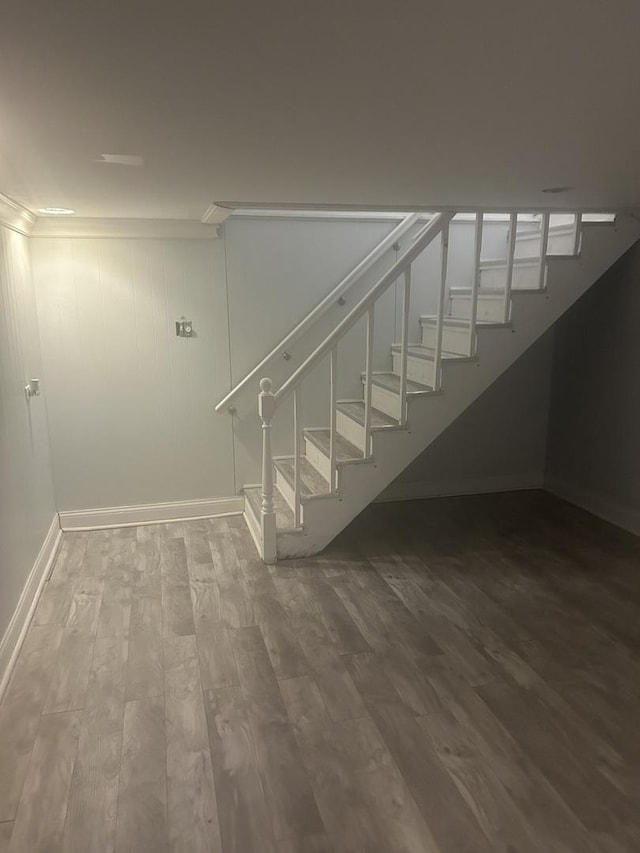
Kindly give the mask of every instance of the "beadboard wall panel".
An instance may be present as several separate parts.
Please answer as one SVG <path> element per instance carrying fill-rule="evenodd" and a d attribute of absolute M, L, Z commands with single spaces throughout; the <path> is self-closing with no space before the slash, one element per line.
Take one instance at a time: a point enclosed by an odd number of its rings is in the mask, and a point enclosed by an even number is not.
<path fill-rule="evenodd" d="M 55 513 L 45 400 L 48 388 L 44 382 L 40 396 L 26 401 L 24 387 L 29 378 L 42 378 L 42 365 L 37 323 L 36 305 L 30 265 L 28 238 L 0 225 L 0 639 L 4 635 L 52 523 Z"/>
<path fill-rule="evenodd" d="M 229 386 L 229 356 L 224 247 L 221 241 L 32 238 L 31 243 L 47 384 L 50 389 L 50 426 L 57 505 L 60 512 L 225 497 L 235 494 L 231 420 L 214 414 L 213 403 Z M 194 338 L 177 338 L 174 323 L 182 316 L 194 322 Z"/>

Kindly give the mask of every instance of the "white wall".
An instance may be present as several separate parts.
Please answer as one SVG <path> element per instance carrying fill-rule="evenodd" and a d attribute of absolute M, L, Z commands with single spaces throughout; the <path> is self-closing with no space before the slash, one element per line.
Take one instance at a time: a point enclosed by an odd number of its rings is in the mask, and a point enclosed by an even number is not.
<path fill-rule="evenodd" d="M 31 240 L 47 384 L 50 390 L 50 427 L 58 509 L 68 511 L 233 496 L 242 485 L 259 480 L 261 435 L 256 409 L 257 381 L 236 399 L 237 414 L 214 414 L 213 404 L 259 360 L 397 224 L 393 221 L 246 218 L 228 219 L 222 240 L 87 238 L 35 238 Z M 504 425 L 490 401 L 478 406 L 469 421 L 477 435 L 500 435 L 499 442 L 470 445 L 462 456 L 455 441 L 443 438 L 439 453 L 418 461 L 406 474 L 407 482 L 477 478 L 495 469 L 504 477 L 538 469 L 537 456 L 524 447 L 537 445 L 540 425 L 523 411 L 516 430 L 499 433 Z M 396 258 L 392 250 L 369 273 L 344 306 L 335 306 L 316 330 L 291 348 L 291 360 L 280 359 L 267 371 L 278 383 L 292 372 L 327 332 Z M 412 291 L 412 337 L 417 338 L 419 311 L 435 311 L 439 273 L 439 246 L 433 245 L 415 266 Z M 362 322 L 339 346 L 339 396 L 361 396 L 360 372 L 364 367 L 364 326 Z M 390 349 L 399 321 L 399 297 L 392 289 L 376 310 L 376 369 L 391 369 Z M 328 364 L 323 364 L 304 386 L 302 397 L 306 426 L 328 426 Z M 468 285 L 472 278 L 473 223 L 452 226 L 450 285 Z M 290 401 L 276 417 L 275 453 L 292 453 Z M 494 223 L 486 227 L 484 257 L 497 257 L 506 250 L 506 223 Z M 174 321 L 182 314 L 193 320 L 197 336 L 192 340 L 175 338 Z M 536 362 L 535 377 L 542 387 L 549 368 L 544 359 Z M 516 366 L 511 389 L 531 383 L 531 369 L 519 379 Z M 410 234 L 401 240 L 403 251 L 410 245 Z"/>
<path fill-rule="evenodd" d="M 24 387 L 29 378 L 43 378 L 34 293 L 29 260 L 28 241 L 26 237 L 0 225 L 0 638 L 4 634 L 55 514 L 50 462 L 45 401 L 48 389 L 44 382 L 41 396 L 25 401 Z"/>
<path fill-rule="evenodd" d="M 235 494 L 230 421 L 213 414 L 212 401 L 229 386 L 226 290 L 223 242 L 210 240 L 84 239 L 31 238 L 45 368 L 44 372 L 49 390 L 49 416 L 57 504 L 60 511 L 223 497 Z M 175 322 L 182 315 L 193 321 L 196 335 L 193 339 L 176 338 Z"/>
<path fill-rule="evenodd" d="M 546 478 L 549 489 L 620 525 L 640 534 L 640 337 L 638 333 L 638 321 L 640 317 L 640 244 L 635 244 L 559 322 L 556 330 Z"/>

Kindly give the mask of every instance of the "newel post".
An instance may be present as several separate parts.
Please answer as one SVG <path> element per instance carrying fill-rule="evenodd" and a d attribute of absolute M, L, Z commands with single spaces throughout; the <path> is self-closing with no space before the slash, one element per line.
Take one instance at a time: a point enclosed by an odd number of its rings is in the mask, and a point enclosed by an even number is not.
<path fill-rule="evenodd" d="M 274 484 L 272 451 L 271 442 L 271 429 L 272 421 L 275 410 L 275 397 L 272 391 L 272 380 L 266 377 L 260 380 L 260 393 L 258 399 L 258 410 L 262 423 L 262 503 L 261 508 L 262 558 L 267 563 L 274 563 L 277 555 L 276 540 L 276 520 L 273 501 Z"/>

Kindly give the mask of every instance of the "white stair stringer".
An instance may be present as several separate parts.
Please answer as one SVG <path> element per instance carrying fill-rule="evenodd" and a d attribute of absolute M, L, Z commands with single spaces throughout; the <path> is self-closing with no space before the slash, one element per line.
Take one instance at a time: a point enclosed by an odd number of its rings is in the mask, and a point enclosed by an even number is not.
<path fill-rule="evenodd" d="M 406 428 L 380 429 L 372 432 L 372 456 L 358 461 L 363 463 L 338 465 L 337 493 L 319 500 L 304 501 L 303 526 L 295 530 L 279 529 L 277 533 L 277 558 L 308 556 L 319 552 L 421 453 L 585 292 L 640 236 L 640 223 L 630 216 L 618 216 L 615 226 L 584 223 L 581 255 L 547 257 L 547 288 L 541 291 L 513 290 L 510 324 L 488 324 L 486 328 L 478 327 L 478 350 L 475 359 L 444 358 L 442 364 L 442 389 L 440 393 L 408 395 L 408 415 Z"/>

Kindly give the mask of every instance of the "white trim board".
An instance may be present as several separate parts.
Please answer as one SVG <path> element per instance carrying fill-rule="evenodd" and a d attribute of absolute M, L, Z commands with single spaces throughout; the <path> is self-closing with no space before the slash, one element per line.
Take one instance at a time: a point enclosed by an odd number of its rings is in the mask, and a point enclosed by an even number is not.
<path fill-rule="evenodd" d="M 8 196 L 0 193 L 0 224 L 5 226 L 26 236 L 31 234 L 36 218 L 32 212 Z"/>
<path fill-rule="evenodd" d="M 62 535 L 57 513 L 53 519 L 39 553 L 29 574 L 14 613 L 0 643 L 0 702 L 5 691 L 39 599 L 57 554 Z"/>
<path fill-rule="evenodd" d="M 640 535 L 640 510 L 622 504 L 602 494 L 587 490 L 557 478 L 549 476 L 545 478 L 544 488 L 551 493 L 564 500 L 581 508 L 598 517 L 635 535 Z"/>
<path fill-rule="evenodd" d="M 37 217 L 30 236 L 42 238 L 60 237 L 69 238 L 174 239 L 201 239 L 210 240 L 219 238 L 218 226 L 214 224 L 206 224 L 193 220 L 83 218 L 75 217 Z"/>
<path fill-rule="evenodd" d="M 241 514 L 244 510 L 244 496 L 233 497 L 129 506 L 112 507 L 60 512 L 60 524 L 63 531 L 105 529 L 192 520 L 227 515 Z"/>
<path fill-rule="evenodd" d="M 388 502 L 491 493 L 543 489 L 543 472 L 534 472 L 527 474 L 510 475 L 454 480 L 436 481 L 424 480 L 412 482 L 401 482 L 393 483 L 388 487 L 376 498 L 376 502 Z"/>

